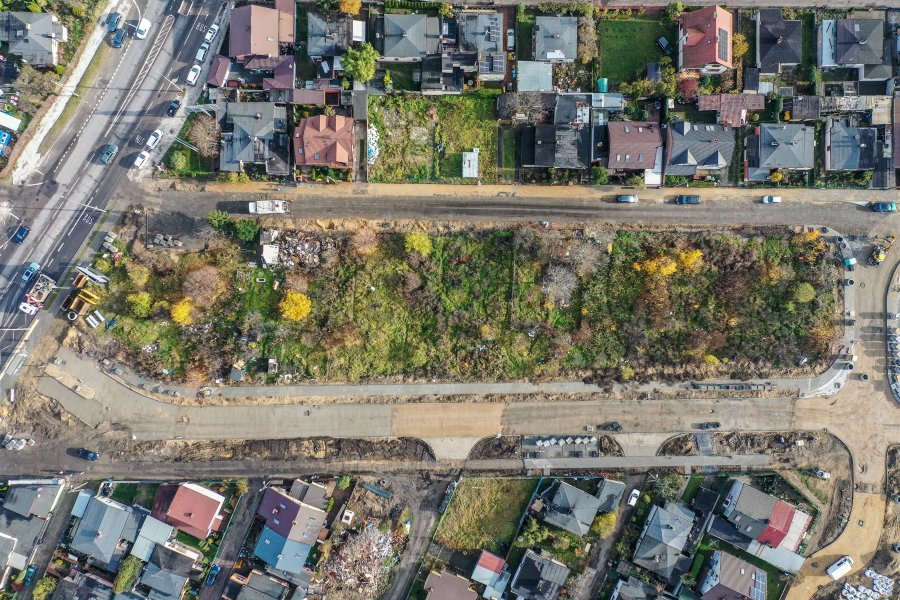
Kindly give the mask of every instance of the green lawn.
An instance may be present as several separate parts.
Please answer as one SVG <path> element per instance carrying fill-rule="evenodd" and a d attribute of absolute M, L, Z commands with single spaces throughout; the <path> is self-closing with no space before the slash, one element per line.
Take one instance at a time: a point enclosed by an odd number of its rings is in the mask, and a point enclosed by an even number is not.
<path fill-rule="evenodd" d="M 411 63 L 407 64 L 399 63 L 390 63 L 385 65 L 386 69 L 390 74 L 394 90 L 397 91 L 420 91 L 420 83 L 414 81 L 414 75 L 420 72 L 421 67 L 420 63 Z"/>
<path fill-rule="evenodd" d="M 523 20 L 517 20 L 515 30 L 516 54 L 519 60 L 532 60 L 532 46 L 533 28 L 535 24 L 535 15 L 527 10 Z"/>
<path fill-rule="evenodd" d="M 128 506 L 132 504 L 137 496 L 139 491 L 139 485 L 136 483 L 117 483 L 113 489 L 112 498 Z"/>
<path fill-rule="evenodd" d="M 682 500 L 689 505 L 699 491 L 705 477 L 702 475 L 693 475 L 689 480 L 682 495 Z"/>
<path fill-rule="evenodd" d="M 674 48 L 676 41 L 676 26 L 672 23 L 664 20 L 646 19 L 616 20 L 602 20 L 599 25 L 600 47 L 600 77 L 606 77 L 613 81 L 618 82 L 636 79 L 640 70 L 642 76 L 645 65 L 650 62 L 656 62 L 662 55 L 656 43 L 658 37 L 665 36 Z"/>
<path fill-rule="evenodd" d="M 501 130 L 502 158 L 502 171 L 501 176 L 503 180 L 511 181 L 515 178 L 516 162 L 516 133 L 514 129 L 506 127 Z"/>

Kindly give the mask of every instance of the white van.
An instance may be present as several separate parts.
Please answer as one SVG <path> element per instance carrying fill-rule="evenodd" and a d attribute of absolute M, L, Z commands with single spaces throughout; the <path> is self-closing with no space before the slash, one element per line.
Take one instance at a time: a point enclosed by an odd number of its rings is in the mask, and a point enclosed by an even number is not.
<path fill-rule="evenodd" d="M 141 19 L 137 27 L 136 27 L 134 35 L 136 39 L 145 39 L 151 26 L 151 22 L 147 19 Z"/>
<path fill-rule="evenodd" d="M 849 556 L 844 556 L 829 567 L 826 572 L 833 580 L 837 581 L 846 575 L 852 570 L 854 563 L 853 559 Z"/>

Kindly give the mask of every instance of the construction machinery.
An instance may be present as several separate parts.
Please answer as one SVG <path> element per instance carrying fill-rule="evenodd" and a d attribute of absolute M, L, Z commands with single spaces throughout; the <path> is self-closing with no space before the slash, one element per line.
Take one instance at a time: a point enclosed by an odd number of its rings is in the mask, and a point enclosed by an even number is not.
<path fill-rule="evenodd" d="M 43 308 L 45 302 L 49 296 L 51 291 L 55 288 L 55 281 L 44 273 L 40 274 L 30 290 L 26 293 L 24 301 L 20 304 L 19 309 L 27 314 L 34 314 L 41 308 Z"/>
<path fill-rule="evenodd" d="M 893 244 L 894 236 L 889 236 L 882 241 L 876 243 L 868 259 L 868 264 L 871 266 L 880 266 L 884 261 Z"/>

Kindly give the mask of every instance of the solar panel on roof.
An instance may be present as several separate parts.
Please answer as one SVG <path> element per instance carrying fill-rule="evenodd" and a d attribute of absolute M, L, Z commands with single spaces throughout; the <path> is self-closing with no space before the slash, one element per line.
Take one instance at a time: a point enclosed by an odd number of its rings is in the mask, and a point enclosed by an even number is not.
<path fill-rule="evenodd" d="M 728 61 L 728 51 L 730 43 L 728 32 L 726 30 L 719 28 L 718 51 L 718 56 L 720 60 L 724 61 Z"/>
<path fill-rule="evenodd" d="M 753 580 L 753 588 L 750 590 L 751 600 L 765 600 L 766 596 L 766 591 L 767 577 L 766 573 L 758 569 Z"/>

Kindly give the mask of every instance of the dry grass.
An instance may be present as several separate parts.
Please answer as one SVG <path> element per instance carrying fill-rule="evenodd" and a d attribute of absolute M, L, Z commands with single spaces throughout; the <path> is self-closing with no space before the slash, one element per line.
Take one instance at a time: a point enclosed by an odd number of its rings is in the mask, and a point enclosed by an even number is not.
<path fill-rule="evenodd" d="M 502 546 L 511 542 L 516 534 L 521 517 L 538 481 L 531 479 L 465 479 L 460 484 L 451 503 L 440 524 L 434 540 L 446 547 L 468 554 L 473 554 L 483 549 L 498 553 Z"/>

